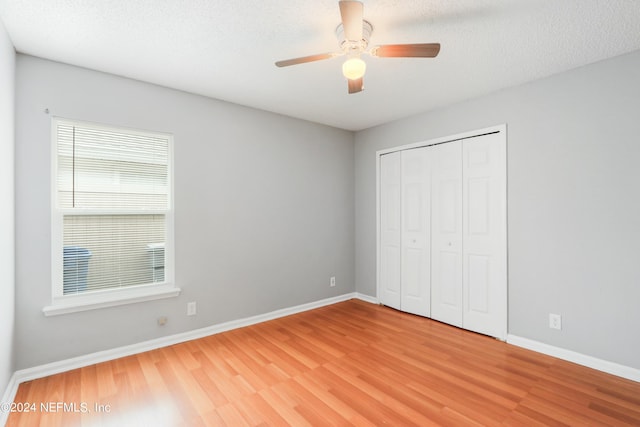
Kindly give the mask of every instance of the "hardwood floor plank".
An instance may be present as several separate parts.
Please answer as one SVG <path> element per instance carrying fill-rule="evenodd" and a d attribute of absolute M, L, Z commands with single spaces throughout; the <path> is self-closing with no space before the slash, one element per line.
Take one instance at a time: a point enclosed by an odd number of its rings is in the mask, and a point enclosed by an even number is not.
<path fill-rule="evenodd" d="M 179 414 L 185 414 L 189 415 L 201 412 L 203 413 L 208 411 L 204 410 L 198 411 L 198 408 L 195 408 L 190 397 L 188 387 L 185 387 L 180 378 L 176 375 L 176 371 L 171 367 L 174 363 L 178 365 L 180 361 L 162 360 L 155 363 L 163 379 L 166 389 L 170 392 L 170 397 L 177 409 Z M 183 420 L 188 417 L 182 416 L 180 418 Z"/>
<path fill-rule="evenodd" d="M 172 354 L 167 354 L 167 360 L 161 368 L 159 362 L 156 364 L 164 378 L 169 378 L 174 387 L 178 388 L 180 394 L 184 401 L 188 401 L 189 406 L 193 408 L 199 413 L 209 412 L 215 409 L 211 400 L 188 368 L 190 362 L 183 364 L 185 360 L 179 352 Z"/>
<path fill-rule="evenodd" d="M 279 382 L 279 377 L 275 375 L 271 375 L 272 371 L 265 368 L 270 362 L 253 347 L 256 343 L 252 340 L 247 340 L 242 337 L 237 337 L 238 341 L 243 345 L 237 345 L 233 340 L 233 334 L 226 337 L 223 337 L 226 351 L 223 354 L 227 361 L 251 386 L 254 392 L 271 386 Z"/>
<path fill-rule="evenodd" d="M 470 426 L 478 427 L 482 426 L 493 425 L 493 423 L 489 424 L 485 424 L 477 421 L 477 419 L 467 416 L 448 407 L 445 407 L 442 412 L 443 416 L 446 416 L 449 421 L 448 425 L 459 427 L 462 426 Z"/>
<path fill-rule="evenodd" d="M 423 422 L 431 421 L 445 424 L 446 418 L 441 416 L 444 406 L 437 402 L 422 395 L 404 384 L 408 383 L 411 379 L 405 378 L 404 380 L 396 375 L 387 375 L 388 373 L 381 370 L 365 370 L 360 366 L 355 366 L 351 365 L 345 366 L 352 370 L 360 370 L 357 377 L 371 386 L 380 390 L 390 397 L 402 403 L 411 409 L 412 413 L 417 413 L 426 418 Z M 404 385 L 398 385 L 399 382 Z"/>
<path fill-rule="evenodd" d="M 216 408 L 216 412 L 220 417 L 224 425 L 231 426 L 235 426 L 242 427 L 244 426 L 249 427 L 252 425 L 244 418 L 233 404 L 230 403 Z"/>
<path fill-rule="evenodd" d="M 198 381 L 202 384 L 203 390 L 208 390 L 205 386 L 209 386 L 213 389 L 220 391 L 222 396 L 216 394 L 212 401 L 224 404 L 242 398 L 246 394 L 233 383 L 232 379 L 236 374 L 231 375 L 227 374 L 223 371 L 219 370 L 217 364 L 212 363 L 212 356 L 205 353 L 205 350 L 203 350 L 201 359 L 202 367 L 200 371 L 198 370 L 194 371 L 197 375 L 204 374 L 203 378 L 198 377 Z"/>
<path fill-rule="evenodd" d="M 557 422 L 567 425 L 596 425 L 599 423 L 588 412 L 586 407 L 579 411 L 573 410 L 564 406 L 556 400 L 550 400 L 547 398 L 542 398 L 534 395 L 530 395 L 521 402 L 520 408 L 526 408 L 539 414 L 543 414 L 547 417 Z M 601 425 L 609 425 L 611 423 L 601 422 Z"/>
<path fill-rule="evenodd" d="M 18 405 L 27 403 L 28 404 L 34 404 L 39 405 L 39 400 L 43 394 L 40 388 L 44 382 L 43 379 L 37 382 L 34 388 L 34 381 L 30 381 L 20 384 L 13 402 Z M 18 427 L 27 427 L 30 425 L 41 425 L 41 420 L 42 412 L 38 410 L 34 412 L 15 412 L 10 414 L 9 420 L 14 419 L 16 421 L 14 425 Z"/>
<path fill-rule="evenodd" d="M 227 399 L 222 391 L 218 387 L 211 379 L 204 368 L 202 367 L 192 371 L 192 374 L 202 389 L 206 394 L 213 405 L 217 407 L 225 405 L 229 403 L 229 399 Z"/>
<path fill-rule="evenodd" d="M 295 357 L 287 352 L 286 349 L 281 348 L 279 344 L 279 340 L 269 331 L 262 328 L 256 328 L 262 337 L 266 348 L 258 349 L 257 351 L 271 362 L 275 364 L 290 376 L 294 376 L 309 369 L 304 364 Z"/>
<path fill-rule="evenodd" d="M 591 419 L 605 423 L 614 423 L 618 420 L 636 420 L 640 419 L 640 412 L 633 411 L 612 403 L 594 399 L 589 396 L 576 392 L 565 389 L 554 389 L 557 391 L 551 391 L 547 388 L 540 387 L 536 387 L 531 391 L 531 395 L 545 400 L 552 401 L 556 404 L 573 411 L 582 413 Z"/>
<path fill-rule="evenodd" d="M 298 383 L 335 411 L 349 423 L 359 426 L 373 426 L 374 424 L 367 420 L 346 403 L 339 399 L 329 391 L 329 388 L 321 378 L 317 378 L 316 371 L 311 372 L 293 379 L 298 382 Z"/>
<path fill-rule="evenodd" d="M 227 425 L 222 418 L 221 418 L 216 410 L 202 414 L 201 418 L 203 425 L 207 427 L 223 427 Z M 164 424 L 156 424 L 161 426 Z"/>
<path fill-rule="evenodd" d="M 114 363 L 110 362 L 104 362 L 96 365 L 97 380 L 97 384 L 98 394 L 99 398 L 107 398 L 115 395 L 117 391 L 114 381 L 114 373 L 113 371 Z"/>
<path fill-rule="evenodd" d="M 305 427 L 306 426 L 312 426 L 300 413 L 296 411 L 294 405 L 293 405 L 285 400 L 272 388 L 268 389 L 262 390 L 259 393 L 262 398 L 277 412 L 279 416 L 283 418 L 288 425 Z"/>
<path fill-rule="evenodd" d="M 640 384 L 520 348 L 428 319 L 356 300 L 351 300 L 263 323 L 23 383 L 19 386 L 15 402 L 36 402 L 38 411 L 10 414 L 7 426 L 61 426 L 65 427 L 132 426 L 288 426 L 348 425 L 441 426 L 640 426 Z M 66 410 L 85 403 L 91 411 L 55 410 L 56 404 L 66 404 Z M 42 410 L 39 405 L 49 403 L 54 405 L 51 411 Z"/>
<path fill-rule="evenodd" d="M 287 394 L 289 398 L 296 402 L 295 410 L 303 416 L 310 424 L 315 426 L 322 425 L 326 425 L 337 426 L 346 424 L 346 420 L 333 408 L 325 403 L 324 400 L 302 387 L 300 383 L 292 379 L 283 384 L 281 392 Z"/>
<path fill-rule="evenodd" d="M 640 394 L 635 394 L 634 388 L 636 383 L 619 378 L 620 381 L 618 381 L 614 384 L 601 387 L 596 387 L 598 394 L 598 396 L 604 400 L 610 400 L 618 402 L 622 402 L 632 408 L 640 408 Z M 616 386 L 620 389 L 628 385 L 629 393 L 624 393 L 616 390 Z"/>
<path fill-rule="evenodd" d="M 237 401 L 235 403 L 241 413 L 253 413 L 252 417 L 246 416 L 244 417 L 252 419 L 258 415 L 262 421 L 253 425 L 284 426 L 288 425 L 284 418 L 281 417 L 264 399 L 259 393 L 251 395 Z"/>
<path fill-rule="evenodd" d="M 352 383 L 353 378 L 346 379 L 340 375 L 328 370 L 322 368 L 322 372 L 323 379 L 331 385 L 330 392 L 355 410 L 365 418 L 376 425 L 385 425 L 418 426 L 419 424 L 408 419 L 401 413 L 396 412 L 382 401 L 368 394 Z"/>
<path fill-rule="evenodd" d="M 504 426 L 515 427 L 566 427 L 566 424 L 561 423 L 548 417 L 546 417 L 542 414 L 535 413 L 525 408 L 518 408 L 512 412 L 508 418 L 503 423 Z"/>
<path fill-rule="evenodd" d="M 380 366 L 390 366 L 393 371 L 392 375 L 403 375 L 397 378 L 406 380 L 406 384 L 444 407 L 448 407 L 483 418 L 487 422 L 496 422 L 494 415 L 498 418 L 514 406 L 513 402 L 507 401 L 508 409 L 498 404 L 474 385 L 471 389 L 467 382 L 451 375 L 445 371 L 441 371 L 437 366 L 428 366 L 426 370 L 419 369 L 425 365 L 404 355 L 397 355 L 397 361 L 391 358 L 384 359 Z M 378 359 L 385 354 L 384 348 L 370 354 L 370 359 Z M 460 405 L 450 396 L 461 396 L 465 399 L 458 398 L 464 403 Z M 485 419 L 485 412 L 493 415 Z"/>
<path fill-rule="evenodd" d="M 619 407 L 612 407 L 612 405 L 604 405 L 597 403 L 590 403 L 589 406 L 590 411 L 589 414 L 594 416 L 594 412 L 607 416 L 611 422 L 615 422 L 620 421 L 628 424 L 629 425 L 638 425 L 638 419 L 640 419 L 640 412 L 636 411 L 628 411 L 623 408 Z"/>

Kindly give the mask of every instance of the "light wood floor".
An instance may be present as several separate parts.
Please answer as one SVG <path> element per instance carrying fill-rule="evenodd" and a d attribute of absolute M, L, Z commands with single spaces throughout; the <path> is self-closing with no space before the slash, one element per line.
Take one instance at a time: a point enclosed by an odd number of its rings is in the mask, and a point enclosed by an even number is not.
<path fill-rule="evenodd" d="M 7 426 L 200 426 L 217 425 L 240 426 L 292 425 L 296 426 L 353 425 L 423 426 L 434 425 L 512 425 L 533 426 L 640 425 L 640 384 L 522 349 L 482 336 L 426 319 L 356 300 L 353 300 L 205 338 L 108 362 L 25 383 L 19 387 L 15 403 L 36 403 L 38 407 L 34 413 L 11 413 Z M 57 413 L 42 411 L 41 402 L 66 402 Z"/>

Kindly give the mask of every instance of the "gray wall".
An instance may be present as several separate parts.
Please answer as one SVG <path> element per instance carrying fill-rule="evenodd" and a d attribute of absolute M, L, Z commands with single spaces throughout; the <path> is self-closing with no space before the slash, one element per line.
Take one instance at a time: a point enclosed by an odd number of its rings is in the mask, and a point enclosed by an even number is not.
<path fill-rule="evenodd" d="M 354 291 L 354 154 L 353 133 L 316 124 L 23 55 L 18 55 L 16 77 L 16 369 L 20 369 L 242 318 Z M 51 158 L 50 115 L 115 125 L 173 133 L 175 141 L 175 197 L 176 281 L 183 294 L 175 298 L 45 318 L 41 309 L 51 301 L 50 225 Z M 188 301 L 198 302 L 198 316 L 186 317 L 186 306 Z M 155 320 L 162 315 L 168 316 L 168 325 L 159 328 Z M 329 277 L 337 276 L 337 287 L 329 288 Z"/>
<path fill-rule="evenodd" d="M 640 50 L 636 52 L 446 108 L 401 120 L 357 133 L 355 150 L 356 198 L 356 291 L 376 296 L 375 173 L 375 152 L 380 149 L 507 123 L 508 155 L 509 333 L 640 369 L 640 341 L 637 336 L 640 322 L 640 166 Z M 548 313 L 561 313 L 563 330 L 559 331 L 548 329 Z"/>
<path fill-rule="evenodd" d="M 1 202 L 0 207 L 0 292 L 2 296 L 0 300 L 0 398 L 3 393 L 13 372 L 14 302 L 14 291 L 15 287 L 14 272 L 14 89 L 15 51 L 1 20 L 0 23 L 0 198 Z"/>

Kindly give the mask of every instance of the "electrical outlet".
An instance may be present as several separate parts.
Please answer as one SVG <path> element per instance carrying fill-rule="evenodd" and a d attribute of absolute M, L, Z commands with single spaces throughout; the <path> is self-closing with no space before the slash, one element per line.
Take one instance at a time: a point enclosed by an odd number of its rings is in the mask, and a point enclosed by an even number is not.
<path fill-rule="evenodd" d="M 157 323 L 159 326 L 163 326 L 167 323 L 167 319 L 168 320 L 166 316 L 162 316 L 157 319 Z"/>
<path fill-rule="evenodd" d="M 335 276 L 332 276 L 330 279 L 330 287 L 335 287 L 336 285 L 336 280 Z"/>
<path fill-rule="evenodd" d="M 549 316 L 549 327 L 553 329 L 561 330 L 561 315 L 559 314 L 554 314 L 550 313 Z"/>
<path fill-rule="evenodd" d="M 196 315 L 197 311 L 197 309 L 196 302 L 188 302 L 187 305 L 187 314 L 188 316 L 192 316 Z"/>

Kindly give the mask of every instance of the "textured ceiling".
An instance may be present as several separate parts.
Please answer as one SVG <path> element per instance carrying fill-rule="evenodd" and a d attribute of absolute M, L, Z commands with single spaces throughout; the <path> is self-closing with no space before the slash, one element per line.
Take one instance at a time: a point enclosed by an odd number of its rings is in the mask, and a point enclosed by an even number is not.
<path fill-rule="evenodd" d="M 277 60 L 339 50 L 334 31 L 340 20 L 338 1 L 232 0 L 0 0 L 0 16 L 18 52 L 110 73 L 351 130 L 359 130 L 519 84 L 624 53 L 640 49 L 640 1 L 630 0 L 364 0 L 364 17 L 374 25 L 370 44 L 440 42 L 443 48 L 436 59 L 364 58 L 368 65 L 364 92 L 348 96 L 346 82 L 341 73 L 341 58 L 283 68 L 273 66 Z"/>

